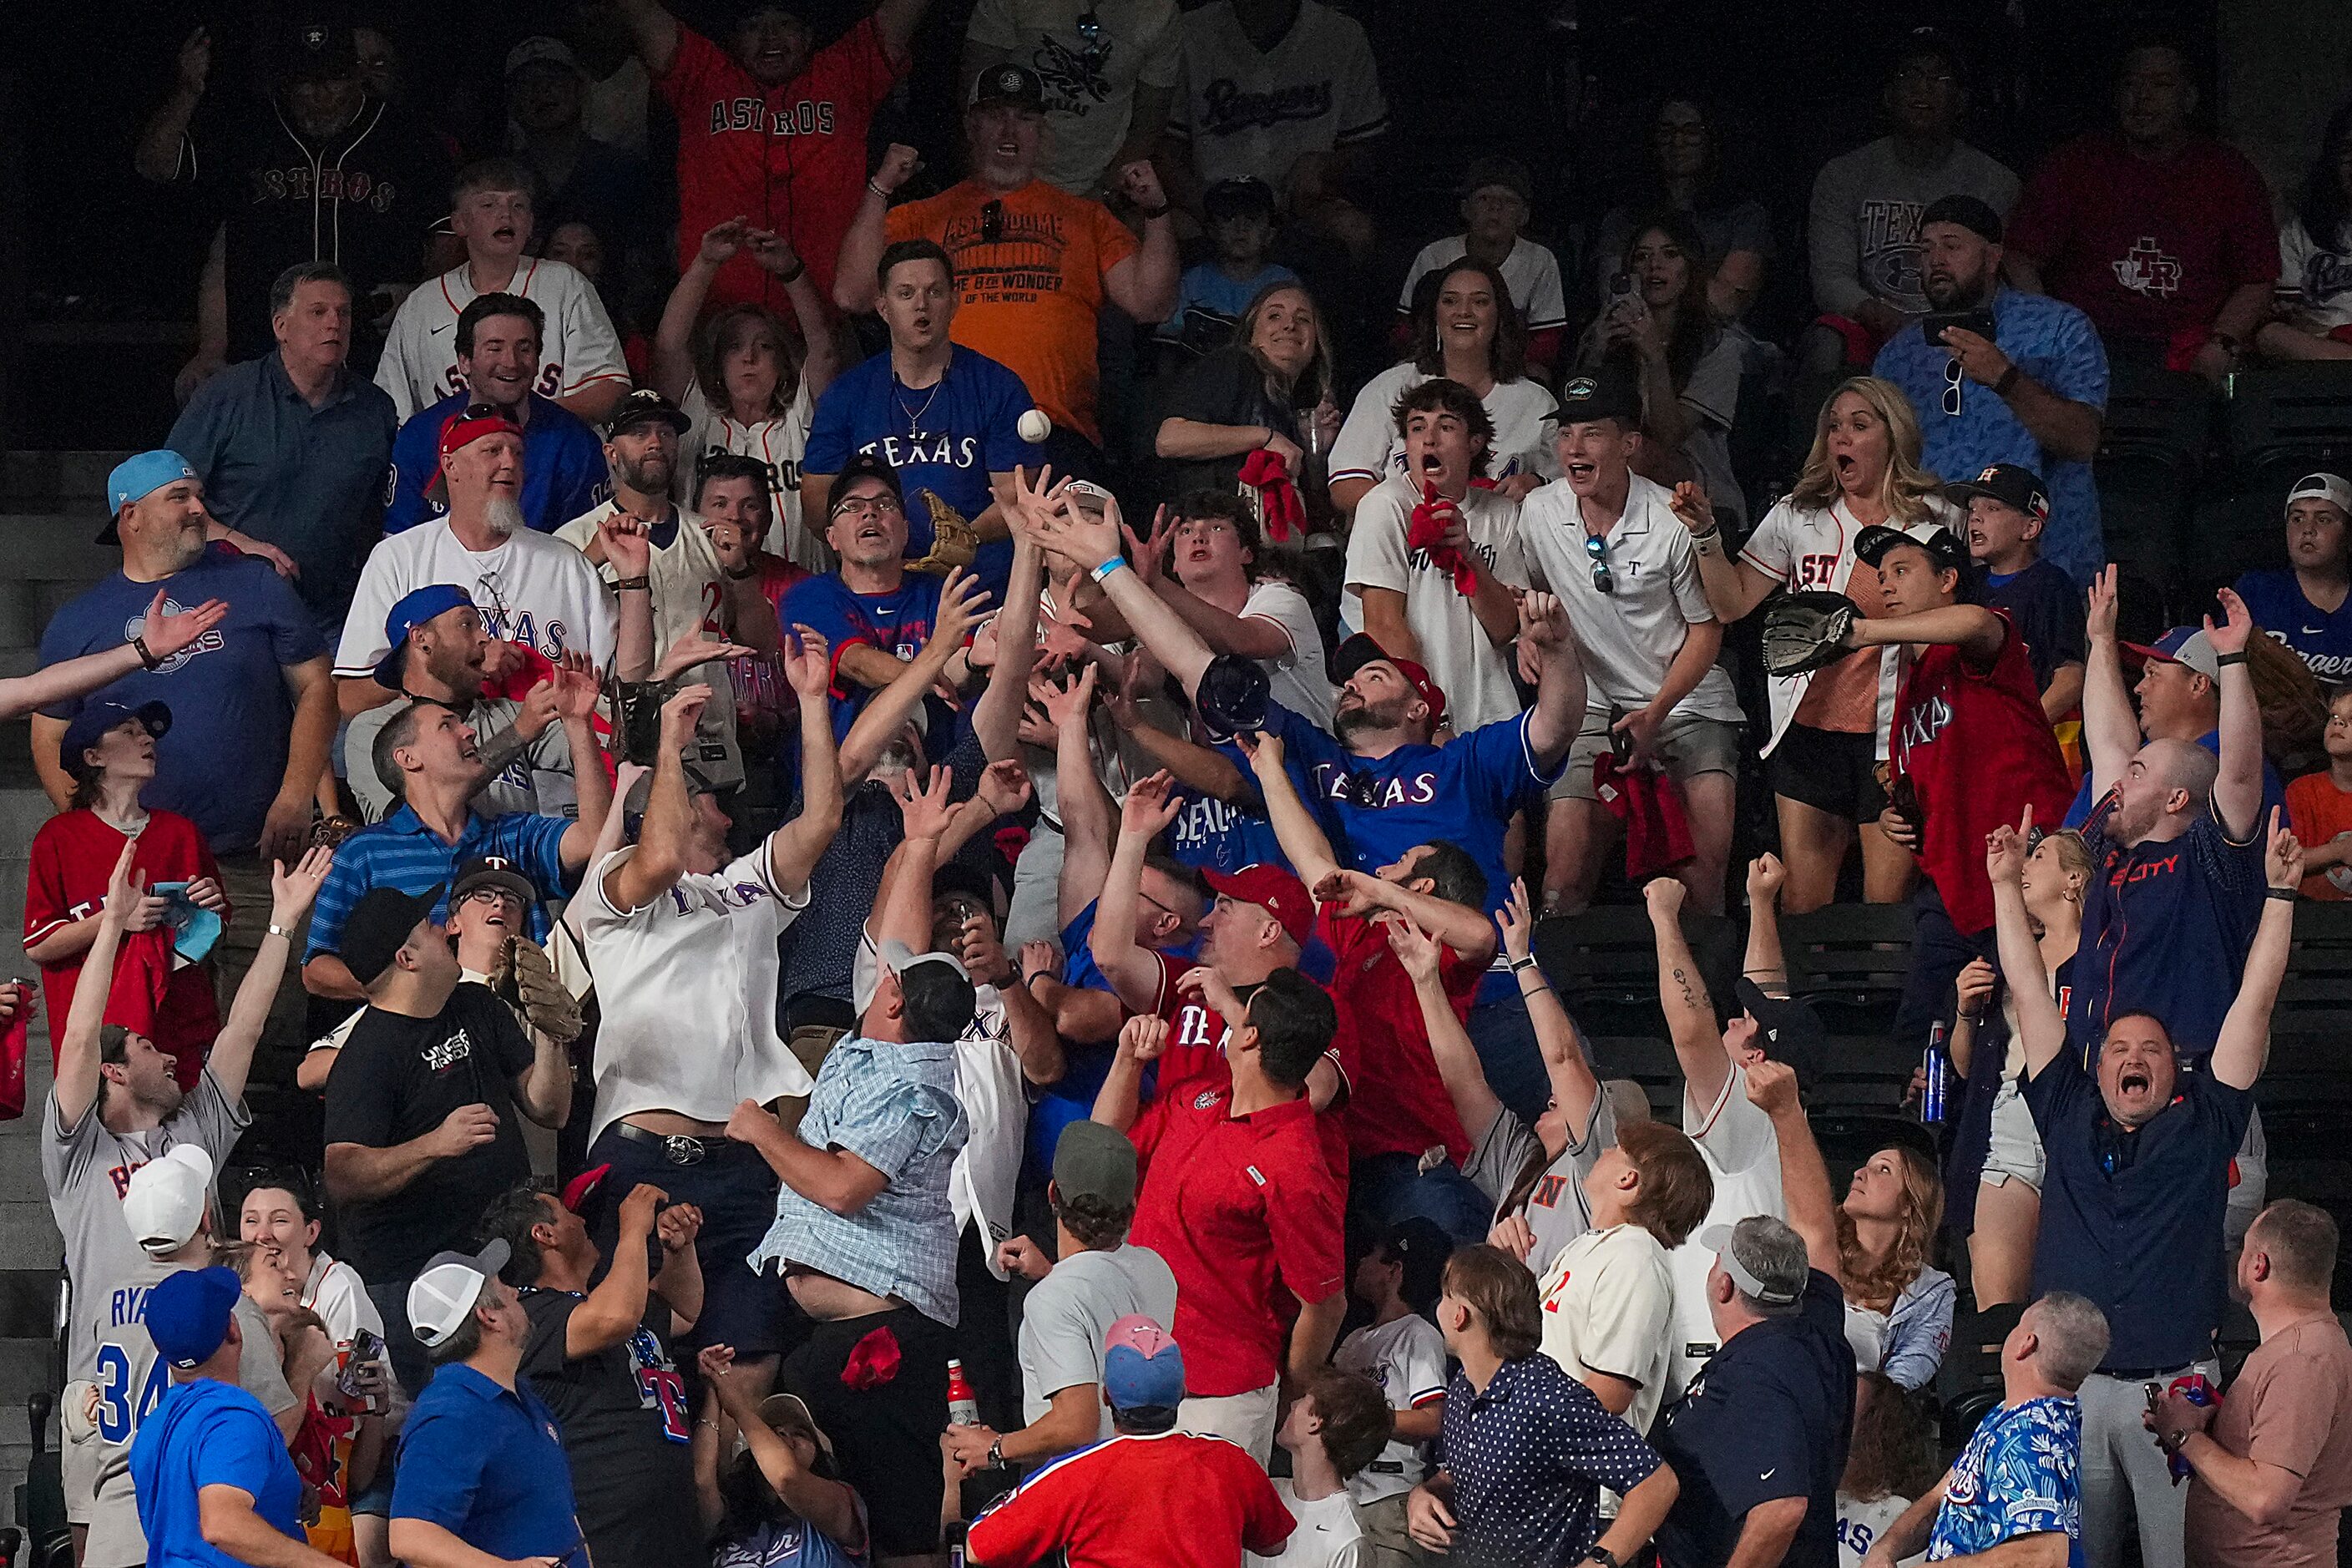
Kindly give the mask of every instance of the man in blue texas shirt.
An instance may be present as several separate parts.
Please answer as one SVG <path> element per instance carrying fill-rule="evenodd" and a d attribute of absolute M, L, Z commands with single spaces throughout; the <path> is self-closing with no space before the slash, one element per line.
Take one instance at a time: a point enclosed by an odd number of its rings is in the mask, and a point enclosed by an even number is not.
<path fill-rule="evenodd" d="M 908 572 L 905 560 L 908 521 L 900 478 L 887 461 L 871 454 L 853 455 L 831 488 L 824 535 L 840 561 L 835 573 L 803 579 L 786 593 L 780 614 L 785 625 L 805 625 L 826 637 L 834 655 L 833 713 L 836 740 L 843 738 L 873 693 L 891 684 L 930 639 L 947 584 L 940 577 Z M 968 655 L 961 649 L 952 655 L 943 679 L 960 688 L 971 679 Z M 985 600 L 977 581 L 959 575 L 954 587 L 960 600 Z"/>
<path fill-rule="evenodd" d="M 1890 339 L 1875 358 L 1872 374 L 1901 386 L 1922 427 L 1922 466 L 1943 476 L 1973 475 L 1999 463 L 2018 464 L 2044 478 L 2051 506 L 2042 538 L 2043 554 L 2084 586 L 2105 560 L 2091 461 L 2099 442 L 2110 378 L 2104 349 L 2088 318 L 2073 305 L 1999 285 L 2003 227 L 2000 216 L 1975 196 L 1949 195 L 1928 205 L 1918 223 L 1927 296 L 1936 313 L 1983 311 L 1995 326 L 1990 337 L 1960 325 L 1940 325 L 1934 342 L 1925 333 L 1931 318 L 1915 321 Z"/>
<path fill-rule="evenodd" d="M 609 496 L 609 472 L 601 438 L 569 410 L 535 392 L 545 316 L 537 303 L 520 296 L 494 292 L 477 296 L 459 315 L 455 331 L 454 353 L 467 388 L 416 413 L 400 427 L 393 446 L 392 490 L 382 522 L 384 535 L 400 533 L 443 514 L 446 501 L 427 493 L 440 465 L 439 434 L 449 418 L 480 403 L 496 408 L 522 430 L 524 469 L 520 503 L 528 527 L 546 534 L 601 504 Z"/>

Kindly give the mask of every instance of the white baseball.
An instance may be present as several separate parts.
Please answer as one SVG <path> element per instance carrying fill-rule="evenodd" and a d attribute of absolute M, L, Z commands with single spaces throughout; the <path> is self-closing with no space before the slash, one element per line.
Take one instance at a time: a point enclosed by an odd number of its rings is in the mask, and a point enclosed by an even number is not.
<path fill-rule="evenodd" d="M 1043 443 L 1052 434 L 1053 426 L 1047 416 L 1041 410 L 1034 407 L 1018 417 L 1016 424 L 1017 433 L 1024 441 L 1034 445 Z"/>

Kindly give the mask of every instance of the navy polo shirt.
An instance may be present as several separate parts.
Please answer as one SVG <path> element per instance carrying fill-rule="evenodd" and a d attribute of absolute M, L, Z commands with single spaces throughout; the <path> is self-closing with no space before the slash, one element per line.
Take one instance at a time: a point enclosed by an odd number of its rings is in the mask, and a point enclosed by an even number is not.
<path fill-rule="evenodd" d="M 300 569 L 292 587 L 321 623 L 340 629 L 366 554 L 377 539 L 391 483 L 391 452 L 398 420 L 391 398 L 372 382 L 343 371 L 325 402 L 315 409 L 287 376 L 280 355 L 274 353 L 228 367 L 204 383 L 176 420 L 166 444 L 188 460 L 204 480 L 207 507 L 224 525 L 284 550 Z"/>
<path fill-rule="evenodd" d="M 1650 1445 L 1548 1356 L 1537 1352 L 1504 1362 L 1483 1392 L 1457 1369 L 1449 1383 L 1442 1428 L 1444 1468 L 1454 1483 L 1454 1510 L 1461 1526 L 1455 1553 L 1468 1560 L 1507 1562 L 1551 1567 L 1577 1563 L 1599 1537 L 1598 1490 L 1628 1491 L 1657 1469 L 1660 1459 Z"/>
<path fill-rule="evenodd" d="M 1784 1568 L 1837 1568 L 1836 1489 L 1845 1468 L 1856 1384 L 1854 1356 L 1844 1334 L 1844 1297 L 1835 1279 L 1817 1269 L 1811 1271 L 1799 1312 L 1754 1324 L 1727 1340 L 1705 1364 L 1682 1398 L 1664 1412 L 1652 1434 L 1661 1458 L 1675 1468 L 1680 1494 L 1657 1538 L 1662 1560 L 1679 1567 L 1727 1562 L 1752 1508 L 1784 1498 L 1806 1497 L 1809 1508 L 1783 1561 Z"/>
<path fill-rule="evenodd" d="M 2179 1073 L 2174 1102 L 2136 1131 L 2126 1131 L 2110 1120 L 2095 1080 L 2072 1050 L 2063 1052 L 2021 1088 L 2044 1145 L 2047 1165 L 2034 1266 L 2034 1294 L 2063 1289 L 2085 1296 L 2105 1312 L 2112 1334 L 2105 1367 L 2170 1369 L 2208 1354 L 2225 1304 L 2224 1226 L 2230 1164 L 2246 1131 L 2253 1097 L 2199 1070 Z"/>
<path fill-rule="evenodd" d="M 590 1568 L 589 1556 L 576 1518 L 570 1470 L 556 1421 L 549 1408 L 522 1381 L 511 1391 L 463 1363 L 441 1367 L 415 1403 L 402 1434 L 391 1515 L 438 1524 L 478 1550 L 508 1561 L 546 1556 L 572 1568 Z"/>

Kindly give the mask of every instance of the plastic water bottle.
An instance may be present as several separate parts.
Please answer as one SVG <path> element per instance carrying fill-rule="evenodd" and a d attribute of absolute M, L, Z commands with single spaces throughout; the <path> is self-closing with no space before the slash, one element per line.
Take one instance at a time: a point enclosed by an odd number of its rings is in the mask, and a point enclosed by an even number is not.
<path fill-rule="evenodd" d="M 965 1375 L 960 1360 L 951 1358 L 948 1363 L 948 1394 L 949 1421 L 951 1426 L 976 1426 L 981 1422 L 975 1394 Z"/>
<path fill-rule="evenodd" d="M 1924 1083 L 1921 1104 L 1921 1121 L 1928 1125 L 1940 1124 L 1945 1119 L 1947 1084 L 1949 1064 L 1947 1044 L 1947 1026 L 1940 1019 L 1931 1024 L 1928 1041 L 1924 1054 L 1923 1068 Z"/>

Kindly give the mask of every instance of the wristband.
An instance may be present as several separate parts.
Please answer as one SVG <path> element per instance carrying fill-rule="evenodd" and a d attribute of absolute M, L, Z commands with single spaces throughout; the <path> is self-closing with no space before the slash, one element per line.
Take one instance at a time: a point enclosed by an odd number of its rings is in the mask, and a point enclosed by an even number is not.
<path fill-rule="evenodd" d="M 796 259 L 795 267 L 789 272 L 777 274 L 777 280 L 780 285 L 788 286 L 797 282 L 807 274 L 807 268 L 804 260 Z"/>
<path fill-rule="evenodd" d="M 874 179 L 869 176 L 866 183 L 867 190 L 887 201 L 893 196 L 893 192 L 879 185 Z"/>
<path fill-rule="evenodd" d="M 2268 900 L 2292 903 L 2298 898 L 2298 890 L 2294 888 L 2266 888 L 2264 897 Z"/>
<path fill-rule="evenodd" d="M 1992 388 L 1997 395 L 2007 398 L 2021 376 L 2021 371 L 2013 362 L 1996 381 Z"/>
<path fill-rule="evenodd" d="M 2217 666 L 2225 667 L 2232 665 L 2244 665 L 2247 661 L 2247 655 L 2243 650 L 2217 655 Z"/>
<path fill-rule="evenodd" d="M 1091 575 L 1097 584 L 1106 583 L 1109 577 L 1117 572 L 1128 567 L 1129 563 L 1123 556 L 1114 555 L 1092 570 Z"/>
<path fill-rule="evenodd" d="M 650 591 L 650 581 L 648 575 L 640 575 L 634 577 L 618 580 L 613 584 L 616 591 Z"/>
<path fill-rule="evenodd" d="M 1171 204 L 1165 203 L 1155 208 L 1138 208 L 1140 216 L 1147 222 L 1160 219 L 1168 216 L 1171 209 Z"/>
<path fill-rule="evenodd" d="M 758 575 L 755 568 L 746 568 L 741 570 L 726 570 L 723 574 L 730 581 L 748 581 Z"/>
<path fill-rule="evenodd" d="M 1983 1013 L 1979 1012 L 1959 1012 L 1956 1014 L 1956 1023 L 1964 1022 L 1973 1026 L 1982 1024 Z"/>
<path fill-rule="evenodd" d="M 132 637 L 130 643 L 140 658 L 144 668 L 152 672 L 164 661 L 162 658 L 154 654 L 146 642 L 142 633 Z"/>
<path fill-rule="evenodd" d="M 1532 955 L 1526 957 L 1507 960 L 1507 966 L 1515 974 L 1538 968 L 1538 961 Z"/>
<path fill-rule="evenodd" d="M 295 934 L 289 928 L 272 922 L 267 926 L 267 935 L 283 938 L 290 942 Z"/>

